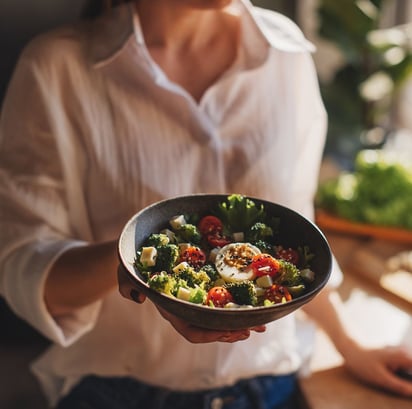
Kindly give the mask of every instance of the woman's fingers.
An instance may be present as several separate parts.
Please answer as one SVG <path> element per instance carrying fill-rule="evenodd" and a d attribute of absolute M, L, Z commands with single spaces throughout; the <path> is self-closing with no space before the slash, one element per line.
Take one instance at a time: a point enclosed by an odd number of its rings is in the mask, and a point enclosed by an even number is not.
<path fill-rule="evenodd" d="M 146 300 L 146 296 L 137 290 L 134 284 L 127 275 L 125 271 L 123 266 L 119 265 L 117 273 L 118 277 L 118 282 L 119 290 L 120 294 L 124 297 L 132 300 L 138 303 L 142 303 Z"/>
<path fill-rule="evenodd" d="M 169 313 L 163 309 L 158 307 L 159 311 L 164 318 L 169 321 L 176 330 L 179 333 L 187 340 L 192 343 L 228 342 L 229 343 L 245 340 L 250 336 L 251 331 L 260 332 L 264 332 L 266 329 L 265 325 L 248 329 L 223 331 L 221 330 L 215 330 L 198 327 L 191 324 Z"/>

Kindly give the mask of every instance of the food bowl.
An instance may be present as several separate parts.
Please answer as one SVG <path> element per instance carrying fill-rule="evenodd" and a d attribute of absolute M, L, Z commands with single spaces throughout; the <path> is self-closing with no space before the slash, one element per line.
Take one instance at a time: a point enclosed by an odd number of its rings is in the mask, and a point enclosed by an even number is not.
<path fill-rule="evenodd" d="M 279 218 L 279 235 L 283 246 L 294 248 L 307 245 L 315 256 L 311 261 L 311 270 L 315 273 L 315 277 L 303 294 L 294 298 L 290 301 L 269 306 L 230 308 L 214 308 L 185 301 L 165 295 L 149 287 L 135 265 L 136 251 L 140 248 L 151 233 L 156 233 L 167 227 L 170 219 L 179 214 L 192 214 L 205 215 L 227 199 L 227 195 L 196 194 L 187 196 L 180 196 L 155 203 L 145 208 L 133 216 L 126 224 L 120 236 L 118 247 L 120 263 L 119 268 L 122 274 L 126 275 L 134 288 L 160 307 L 188 322 L 199 327 L 220 330 L 234 330 L 248 328 L 269 323 L 287 315 L 296 310 L 314 298 L 327 283 L 331 272 L 332 264 L 332 258 L 329 245 L 323 234 L 315 224 L 295 211 L 275 203 L 249 197 L 257 205 L 263 205 L 267 215 Z"/>

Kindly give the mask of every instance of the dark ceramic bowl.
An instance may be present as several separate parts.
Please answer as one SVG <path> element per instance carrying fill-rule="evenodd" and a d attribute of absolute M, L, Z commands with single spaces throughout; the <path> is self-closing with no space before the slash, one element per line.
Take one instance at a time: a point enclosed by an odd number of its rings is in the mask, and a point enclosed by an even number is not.
<path fill-rule="evenodd" d="M 199 305 L 169 297 L 149 288 L 134 265 L 136 251 L 150 234 L 159 231 L 168 226 L 168 221 L 177 214 L 206 214 L 218 204 L 227 199 L 227 195 L 212 195 L 198 194 L 161 201 L 147 207 L 132 217 L 124 227 L 119 240 L 120 269 L 129 279 L 136 290 L 146 295 L 151 301 L 177 316 L 197 326 L 213 329 L 226 330 L 232 330 L 252 327 L 268 323 L 291 313 L 308 302 L 315 297 L 328 281 L 331 271 L 332 260 L 330 248 L 322 232 L 310 221 L 301 215 L 290 209 L 274 203 L 251 198 L 257 205 L 263 204 L 267 214 L 280 219 L 279 236 L 284 247 L 295 247 L 308 245 L 315 257 L 311 262 L 311 268 L 315 273 L 315 279 L 308 287 L 305 293 L 286 303 L 263 307 L 229 309 L 215 308 Z"/>

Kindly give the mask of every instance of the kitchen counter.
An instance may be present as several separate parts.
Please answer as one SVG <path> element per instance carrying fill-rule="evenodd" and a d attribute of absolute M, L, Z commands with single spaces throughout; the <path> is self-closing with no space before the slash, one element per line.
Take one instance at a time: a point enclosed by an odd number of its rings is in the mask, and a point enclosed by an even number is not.
<path fill-rule="evenodd" d="M 389 271 L 388 260 L 401 253 L 412 250 L 412 246 L 390 242 L 338 233 L 330 232 L 323 230 L 344 273 L 344 280 L 340 289 L 346 310 L 358 338 L 364 345 L 373 346 L 394 345 L 403 343 L 412 349 L 412 303 L 408 298 L 412 293 L 412 275 L 410 271 Z M 412 409 L 412 399 L 398 397 L 384 391 L 363 384 L 350 375 L 342 365 L 342 358 L 324 333 L 318 329 L 315 350 L 311 363 L 312 374 L 300 380 L 304 409 L 361 409 L 365 408 L 384 409 Z"/>

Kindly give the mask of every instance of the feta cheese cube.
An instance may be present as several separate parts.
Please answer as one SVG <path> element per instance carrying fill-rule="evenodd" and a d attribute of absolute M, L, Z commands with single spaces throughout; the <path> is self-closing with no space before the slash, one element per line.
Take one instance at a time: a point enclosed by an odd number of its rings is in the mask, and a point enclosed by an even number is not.
<path fill-rule="evenodd" d="M 236 242 L 243 242 L 244 240 L 244 233 L 242 232 L 237 232 L 233 233 L 233 240 Z"/>
<path fill-rule="evenodd" d="M 156 262 L 157 252 L 156 248 L 151 246 L 152 247 L 143 247 L 142 250 L 140 257 L 140 263 L 144 265 L 149 267 L 154 266 Z"/>
<path fill-rule="evenodd" d="M 189 301 L 191 293 L 189 289 L 183 287 L 179 287 L 177 294 L 177 298 L 178 298 L 185 301 Z"/>
<path fill-rule="evenodd" d="M 190 247 L 191 247 L 191 244 L 189 243 L 179 243 L 178 245 L 179 249 L 179 253 L 181 254 Z"/>
<path fill-rule="evenodd" d="M 178 216 L 174 216 L 171 220 L 170 218 L 169 222 L 171 226 L 174 230 L 178 230 L 181 226 L 186 224 L 186 221 L 184 215 L 176 215 Z"/>
<path fill-rule="evenodd" d="M 272 286 L 273 282 L 272 277 L 268 275 L 264 275 L 259 277 L 256 279 L 256 285 L 263 288 L 268 288 Z"/>
<path fill-rule="evenodd" d="M 179 273 L 191 267 L 190 266 L 187 262 L 181 262 L 172 269 L 174 273 L 178 274 Z"/>

